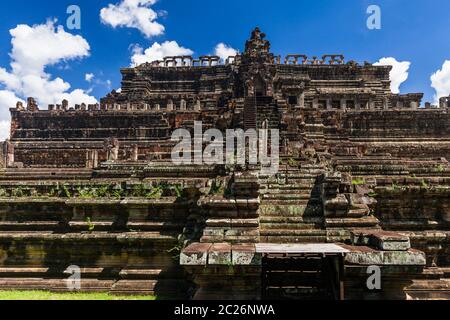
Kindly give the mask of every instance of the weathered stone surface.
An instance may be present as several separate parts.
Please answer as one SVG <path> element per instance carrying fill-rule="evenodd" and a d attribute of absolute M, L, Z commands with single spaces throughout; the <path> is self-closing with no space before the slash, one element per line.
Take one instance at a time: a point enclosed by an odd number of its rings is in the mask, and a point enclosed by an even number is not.
<path fill-rule="evenodd" d="M 208 264 L 211 265 L 231 265 L 232 263 L 231 246 L 229 243 L 224 243 L 220 244 L 214 244 L 210 247 L 208 257 Z"/>
<path fill-rule="evenodd" d="M 208 263 L 208 259 L 209 251 L 213 244 L 201 243 L 195 243 L 182 250 L 180 258 L 180 264 L 188 266 L 191 265 L 201 265 L 206 266 Z"/>

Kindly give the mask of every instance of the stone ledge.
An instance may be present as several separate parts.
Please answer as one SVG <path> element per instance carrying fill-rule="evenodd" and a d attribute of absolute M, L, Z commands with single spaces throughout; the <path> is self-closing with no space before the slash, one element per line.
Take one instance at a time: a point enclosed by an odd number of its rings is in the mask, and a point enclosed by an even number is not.
<path fill-rule="evenodd" d="M 351 235 L 353 244 L 356 245 L 370 246 L 383 251 L 407 251 L 411 248 L 410 237 L 397 233 L 393 232 L 379 231 L 354 231 Z"/>
<path fill-rule="evenodd" d="M 426 266 L 426 258 L 425 253 L 417 250 L 411 249 L 407 251 L 381 251 L 364 246 L 349 246 L 343 245 L 343 247 L 348 249 L 350 252 L 345 255 L 345 264 L 355 265 L 372 266 L 372 265 L 383 266 Z"/>
<path fill-rule="evenodd" d="M 184 266 L 261 266 L 261 254 L 256 253 L 256 247 L 252 244 L 239 244 L 233 245 L 226 243 L 210 244 L 212 243 L 194 243 L 185 248 L 181 253 L 180 264 Z"/>

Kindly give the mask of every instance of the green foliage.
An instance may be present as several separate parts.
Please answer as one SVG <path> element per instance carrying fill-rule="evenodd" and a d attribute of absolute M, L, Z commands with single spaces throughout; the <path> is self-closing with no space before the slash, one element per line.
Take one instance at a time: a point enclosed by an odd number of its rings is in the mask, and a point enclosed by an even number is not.
<path fill-rule="evenodd" d="M 120 200 L 123 196 L 123 190 L 120 186 L 119 188 L 114 188 L 111 194 L 113 198 Z"/>
<path fill-rule="evenodd" d="M 8 195 L 7 190 L 3 188 L 0 188 L 0 197 L 7 197 Z"/>
<path fill-rule="evenodd" d="M 372 198 L 375 198 L 379 195 L 378 194 L 374 192 L 371 192 L 367 195 Z"/>
<path fill-rule="evenodd" d="M 424 179 L 423 181 L 422 179 L 421 183 L 421 187 L 426 189 L 430 187 L 429 186 Z"/>
<path fill-rule="evenodd" d="M 96 197 L 96 195 L 95 190 L 88 187 L 83 187 L 85 188 L 79 187 L 77 189 L 77 194 L 79 198 L 84 199 L 91 199 Z"/>
<path fill-rule="evenodd" d="M 171 249 L 166 252 L 170 254 L 171 254 L 173 259 L 174 260 L 178 262 L 179 262 L 180 258 L 181 252 L 184 246 L 180 243 Z"/>
<path fill-rule="evenodd" d="M 86 220 L 86 222 L 88 226 L 88 230 L 89 232 L 93 232 L 95 229 L 95 224 L 93 223 L 92 222 L 90 217 L 87 217 Z"/>
<path fill-rule="evenodd" d="M 109 185 L 105 185 L 97 188 L 96 191 L 97 197 L 103 198 L 106 197 L 111 197 L 110 188 L 110 186 Z"/>
<path fill-rule="evenodd" d="M 173 192 L 174 190 L 175 195 L 178 199 L 183 197 L 183 195 L 184 189 L 182 185 L 176 185 L 172 187 Z"/>
<path fill-rule="evenodd" d="M 21 198 L 26 196 L 25 193 L 25 191 L 23 187 L 19 186 L 20 187 L 13 188 L 11 193 L 12 197 L 14 197 Z"/>
<path fill-rule="evenodd" d="M 154 199 L 160 199 L 164 196 L 175 196 L 178 198 L 182 198 L 184 193 L 184 187 L 180 184 L 172 186 L 164 182 L 156 185 L 150 186 L 146 184 L 137 184 L 133 185 L 129 188 L 123 185 L 106 184 L 104 185 L 80 185 L 76 186 L 64 185 L 59 184 L 51 187 L 48 191 L 41 194 L 36 190 L 30 190 L 22 187 L 18 187 L 13 189 L 0 189 L 0 196 L 9 197 L 7 196 L 20 197 L 30 196 L 37 197 L 49 197 L 72 198 L 86 199 L 109 198 L 113 198 L 119 200 L 126 197 L 130 197 Z"/>
<path fill-rule="evenodd" d="M 393 182 L 392 185 L 392 189 L 395 191 L 400 189 L 399 185 L 395 182 Z"/>
<path fill-rule="evenodd" d="M 150 199 L 161 199 L 163 195 L 164 191 L 164 189 L 163 185 L 159 184 L 161 185 L 152 186 L 150 190 L 146 195 L 147 198 Z"/>
<path fill-rule="evenodd" d="M 62 188 L 62 192 L 60 194 L 60 196 L 68 198 L 71 198 L 71 193 L 69 189 L 66 185 L 63 185 Z M 62 193 L 62 196 L 61 194 Z"/>
<path fill-rule="evenodd" d="M 437 167 L 438 172 L 442 173 L 442 171 L 443 173 L 445 169 L 444 168 L 442 164 L 439 164 Z"/>
<path fill-rule="evenodd" d="M 352 185 L 353 185 L 357 186 L 366 184 L 366 181 L 364 179 L 358 178 L 357 179 L 353 179 L 352 181 Z"/>
<path fill-rule="evenodd" d="M 292 157 L 288 159 L 288 165 L 291 167 L 298 167 L 299 165 L 298 161 L 297 161 L 293 158 Z"/>
<path fill-rule="evenodd" d="M 212 182 L 212 183 L 210 191 L 210 195 L 224 195 L 225 193 L 225 189 L 224 182 L 220 180 L 216 179 Z"/>

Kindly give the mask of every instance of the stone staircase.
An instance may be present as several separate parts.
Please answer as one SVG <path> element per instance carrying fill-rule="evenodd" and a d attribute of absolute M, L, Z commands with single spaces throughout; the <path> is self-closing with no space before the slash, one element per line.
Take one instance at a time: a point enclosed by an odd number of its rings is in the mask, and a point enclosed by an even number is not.
<path fill-rule="evenodd" d="M 320 193 L 315 184 L 317 176 L 324 170 L 319 166 L 303 164 L 298 167 L 293 167 L 289 165 L 281 166 L 279 175 L 275 178 L 261 179 L 261 189 L 260 224 L 261 242 L 272 243 L 324 243 L 327 241 L 326 232 L 323 228 L 323 220 Z"/>
<path fill-rule="evenodd" d="M 280 116 L 279 107 L 272 97 L 249 97 L 245 99 L 244 106 L 244 126 L 245 130 L 252 129 L 261 129 L 263 126 L 263 122 L 267 120 L 268 122 L 268 128 L 279 128 L 280 124 Z"/>

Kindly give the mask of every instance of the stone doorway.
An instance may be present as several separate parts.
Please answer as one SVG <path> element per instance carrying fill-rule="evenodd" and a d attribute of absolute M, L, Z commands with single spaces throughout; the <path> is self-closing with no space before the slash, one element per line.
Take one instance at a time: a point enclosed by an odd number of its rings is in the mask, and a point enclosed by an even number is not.
<path fill-rule="evenodd" d="M 256 75 L 254 79 L 254 84 L 255 96 L 258 97 L 263 97 L 267 96 L 267 87 L 265 82 L 261 76 L 260 75 Z"/>
<path fill-rule="evenodd" d="M 344 300 L 344 252 L 335 252 L 320 249 L 334 246 L 329 244 L 300 244 L 296 245 L 270 244 L 258 244 L 256 250 L 262 252 L 261 290 L 261 295 L 262 299 L 273 300 Z"/>

